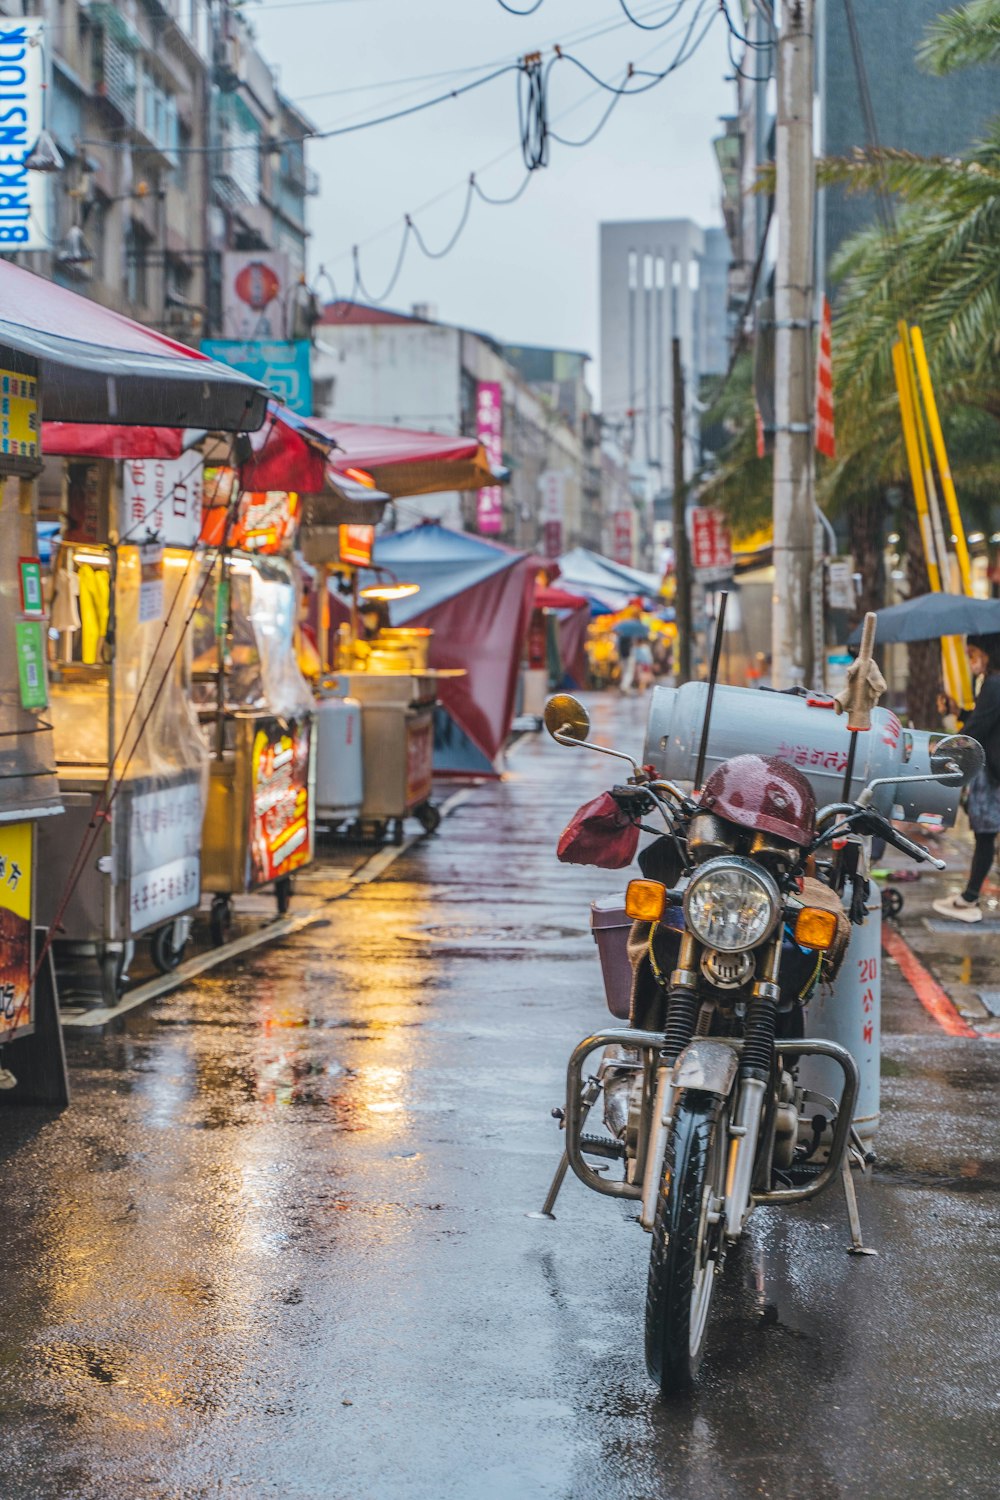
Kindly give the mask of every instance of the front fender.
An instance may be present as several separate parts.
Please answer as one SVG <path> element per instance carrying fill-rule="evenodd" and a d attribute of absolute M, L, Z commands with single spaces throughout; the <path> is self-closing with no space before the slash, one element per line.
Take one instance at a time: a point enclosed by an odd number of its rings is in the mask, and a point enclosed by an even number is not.
<path fill-rule="evenodd" d="M 672 1082 L 676 1088 L 687 1088 L 724 1097 L 729 1095 L 738 1070 L 739 1057 L 735 1048 L 725 1040 L 696 1038 L 681 1053 L 674 1064 Z"/>

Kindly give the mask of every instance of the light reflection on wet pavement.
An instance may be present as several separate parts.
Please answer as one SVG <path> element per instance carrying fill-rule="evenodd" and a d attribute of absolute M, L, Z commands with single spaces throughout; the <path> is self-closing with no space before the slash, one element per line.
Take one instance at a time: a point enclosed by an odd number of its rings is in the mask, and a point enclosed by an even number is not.
<path fill-rule="evenodd" d="M 6 1500 L 183 1500 L 280 1496 L 293 1500 L 503 1500 L 516 1496 L 606 1500 L 881 1497 L 994 1496 L 1000 1483 L 996 1430 L 996 1227 L 1000 1154 L 992 1133 L 1000 1060 L 989 1044 L 911 1028 L 903 993 L 889 996 L 879 1173 L 859 1194 L 876 1261 L 850 1260 L 842 1202 L 832 1195 L 808 1209 L 760 1214 L 719 1297 L 703 1385 L 688 1403 L 664 1409 L 646 1383 L 641 1350 L 647 1240 L 619 1207 L 568 1183 L 553 1224 L 524 1217 L 542 1200 L 560 1143 L 551 1119 L 570 1045 L 604 1021 L 587 902 L 621 877 L 557 865 L 554 840 L 573 807 L 613 779 L 601 760 L 533 741 L 513 758 L 511 779 L 468 800 L 440 832 L 314 928 L 128 1018 L 118 1034 L 70 1041 L 74 1104 L 66 1115 L 4 1114 L 2 1497 Z M 631 721 L 638 741 L 643 705 L 597 703 L 598 728 Z"/>

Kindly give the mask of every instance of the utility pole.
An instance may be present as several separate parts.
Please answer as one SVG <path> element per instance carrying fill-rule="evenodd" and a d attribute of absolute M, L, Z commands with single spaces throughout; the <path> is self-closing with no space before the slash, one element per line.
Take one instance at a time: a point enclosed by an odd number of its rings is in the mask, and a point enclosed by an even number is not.
<path fill-rule="evenodd" d="M 814 649 L 811 607 L 815 545 L 813 418 L 813 238 L 815 183 L 813 147 L 814 35 L 815 0 L 783 0 L 777 58 L 776 202 L 779 242 L 775 283 L 775 427 L 773 505 L 775 582 L 772 609 L 772 681 L 777 688 L 814 684 Z"/>
<path fill-rule="evenodd" d="M 678 630 L 675 675 L 677 686 L 691 679 L 692 642 L 691 565 L 686 523 L 686 484 L 684 471 L 685 453 L 685 384 L 681 353 L 681 339 L 673 336 L 672 344 L 673 520 L 673 545 L 675 564 L 675 622 Z"/>

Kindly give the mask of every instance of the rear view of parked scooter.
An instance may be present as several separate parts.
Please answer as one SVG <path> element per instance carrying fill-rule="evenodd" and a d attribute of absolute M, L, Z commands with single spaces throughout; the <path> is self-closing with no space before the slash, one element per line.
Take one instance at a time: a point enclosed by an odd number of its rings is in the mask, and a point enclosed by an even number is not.
<path fill-rule="evenodd" d="M 691 1389 L 703 1358 L 715 1285 L 757 1205 L 795 1205 L 840 1182 L 847 1196 L 853 1252 L 864 1252 L 850 1167 L 872 1159 L 853 1126 L 859 1089 L 859 1063 L 840 1042 L 806 1033 L 807 1004 L 818 988 L 835 982 L 855 930 L 868 921 L 868 845 L 877 836 L 916 860 L 942 864 L 926 849 L 901 835 L 879 805 L 880 778 L 818 810 L 813 786 L 804 771 L 776 754 L 746 753 L 719 760 L 701 785 L 709 744 L 711 683 L 691 792 L 618 749 L 592 744 L 585 707 L 565 694 L 549 700 L 544 723 L 562 746 L 593 749 L 624 763 L 628 773 L 602 796 L 579 811 L 559 840 L 560 859 L 619 869 L 633 863 L 643 828 L 656 834 L 639 855 L 641 876 L 630 881 L 626 895 L 629 964 L 605 966 L 608 1006 L 621 1024 L 582 1039 L 569 1059 L 564 1117 L 565 1151 L 544 1209 L 550 1215 L 567 1169 L 594 1192 L 637 1202 L 639 1223 L 651 1236 L 645 1327 L 646 1366 L 665 1397 Z M 866 734 L 879 677 L 870 671 L 871 632 L 841 704 L 848 722 L 828 711 L 823 719 L 847 762 L 848 735 Z M 908 776 L 959 790 L 982 762 L 975 742 L 954 736 L 937 744 L 926 774 Z M 840 1085 L 831 1095 L 819 1094 L 803 1082 L 804 1063 L 821 1057 Z M 747 691 L 746 713 L 768 715 L 779 696 Z M 604 1132 L 584 1131 L 599 1102 L 603 1105 Z M 832 705 L 799 703 L 803 713 L 819 713 Z"/>

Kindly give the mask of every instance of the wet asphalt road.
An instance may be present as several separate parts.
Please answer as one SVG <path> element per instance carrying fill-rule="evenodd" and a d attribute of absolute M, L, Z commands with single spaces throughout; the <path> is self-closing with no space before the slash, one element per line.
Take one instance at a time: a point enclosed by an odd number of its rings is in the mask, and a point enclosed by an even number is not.
<path fill-rule="evenodd" d="M 665 1409 L 646 1382 L 641 1354 L 647 1239 L 619 1206 L 568 1182 L 554 1224 L 524 1217 L 541 1202 L 560 1144 L 548 1109 L 560 1099 L 565 1058 L 575 1040 L 604 1021 L 596 956 L 586 928 L 588 901 L 617 877 L 557 865 L 553 842 L 571 809 L 609 781 L 606 761 L 534 739 L 518 750 L 507 782 L 481 789 L 380 881 L 330 908 L 329 923 L 215 973 L 126 1021 L 118 1034 L 69 1042 L 75 1103 L 61 1118 L 28 1111 L 0 1115 L 3 1172 L 0 1487 L 2 1500 L 258 1500 L 504 1500 L 517 1496 L 606 1500 L 994 1496 L 1000 1488 L 997 1417 L 1000 1155 L 995 1129 L 1000 1043 L 945 1037 L 896 983 L 888 1007 L 880 1170 L 859 1196 L 875 1260 L 849 1259 L 842 1201 L 756 1215 L 752 1240 L 720 1292 L 702 1386 L 690 1401 Z M 632 722 L 639 743 L 643 706 L 597 702 L 597 725 Z"/>

